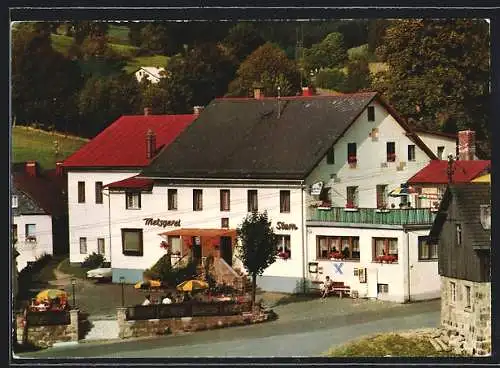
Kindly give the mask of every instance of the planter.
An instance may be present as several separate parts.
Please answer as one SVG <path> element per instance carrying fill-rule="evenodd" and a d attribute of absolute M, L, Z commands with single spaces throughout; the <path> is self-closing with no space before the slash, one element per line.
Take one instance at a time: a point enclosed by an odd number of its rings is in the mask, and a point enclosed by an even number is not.
<path fill-rule="evenodd" d="M 390 212 L 390 209 L 376 209 L 375 212 L 380 213 L 386 213 Z"/>
<path fill-rule="evenodd" d="M 359 209 L 355 207 L 351 208 L 349 207 L 345 207 L 344 210 L 346 212 L 358 212 L 359 210 Z"/>
<path fill-rule="evenodd" d="M 332 207 L 329 207 L 321 206 L 316 208 L 319 210 L 323 210 L 328 211 L 332 209 Z"/>

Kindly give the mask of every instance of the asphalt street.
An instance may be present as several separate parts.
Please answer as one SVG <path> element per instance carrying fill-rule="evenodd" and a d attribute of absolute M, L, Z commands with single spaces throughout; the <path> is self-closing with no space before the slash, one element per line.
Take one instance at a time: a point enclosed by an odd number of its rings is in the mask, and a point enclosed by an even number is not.
<path fill-rule="evenodd" d="M 350 340 L 375 333 L 422 328 L 437 327 L 440 313 L 439 300 L 401 305 L 385 304 L 381 307 L 370 302 L 357 303 L 358 307 L 330 309 L 333 303 L 353 303 L 349 301 L 329 302 L 323 304 L 319 301 L 296 303 L 273 308 L 281 316 L 278 320 L 257 325 L 245 326 L 136 340 L 83 343 L 74 346 L 56 347 L 32 353 L 21 354 L 21 357 L 43 358 L 52 357 L 76 358 L 81 357 L 131 358 L 158 357 L 310 357 L 319 356 L 333 346 L 340 345 Z M 304 313 L 303 309 L 309 309 L 310 313 Z M 301 308 L 301 313 L 295 314 Z"/>

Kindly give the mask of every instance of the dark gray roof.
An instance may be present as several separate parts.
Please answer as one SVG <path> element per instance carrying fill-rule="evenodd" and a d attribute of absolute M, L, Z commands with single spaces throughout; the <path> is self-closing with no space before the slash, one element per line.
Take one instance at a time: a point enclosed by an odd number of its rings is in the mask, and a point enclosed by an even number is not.
<path fill-rule="evenodd" d="M 27 215 L 31 215 L 46 214 L 46 211 L 42 207 L 38 205 L 36 201 L 23 192 L 19 190 L 14 186 L 12 189 L 12 195 L 16 195 L 18 199 L 18 204 L 17 208 L 12 208 L 12 216 Z"/>
<path fill-rule="evenodd" d="M 448 186 L 439 208 L 438 214 L 432 227 L 430 233 L 430 237 L 435 240 L 439 237 L 443 225 L 447 218 L 451 203 L 453 202 L 458 210 L 460 218 L 467 221 L 468 237 L 472 246 L 477 245 L 491 244 L 491 234 L 490 230 L 485 230 L 482 226 L 480 220 L 480 205 L 487 205 L 491 203 L 491 187 L 489 183 L 465 183 L 463 184 L 455 184 Z"/>
<path fill-rule="evenodd" d="M 280 102 L 280 117 L 278 117 L 278 102 L 276 98 L 252 99 L 215 99 L 207 106 L 196 120 L 147 167 L 143 171 L 143 176 L 160 177 L 232 178 L 275 179 L 301 179 L 306 177 L 333 144 L 338 140 L 351 124 L 374 98 L 377 93 L 361 93 L 346 95 L 282 98 Z"/>

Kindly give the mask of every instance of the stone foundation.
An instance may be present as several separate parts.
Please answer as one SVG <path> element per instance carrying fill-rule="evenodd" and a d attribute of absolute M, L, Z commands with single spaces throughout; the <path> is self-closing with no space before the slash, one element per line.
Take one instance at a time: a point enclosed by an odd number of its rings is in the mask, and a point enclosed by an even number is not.
<path fill-rule="evenodd" d="M 486 356 L 491 354 L 491 283 L 481 283 L 445 277 L 441 276 L 441 321 L 440 321 L 442 332 L 441 336 L 452 349 L 456 353 L 477 356 Z M 465 286 L 471 287 L 470 307 L 467 307 L 466 292 Z M 454 302 L 452 299 L 450 281 L 456 284 L 456 296 Z"/>
<path fill-rule="evenodd" d="M 119 328 L 119 337 L 123 339 L 134 337 L 143 337 L 163 335 L 172 333 L 173 334 L 184 332 L 189 332 L 212 329 L 263 322 L 271 319 L 275 316 L 273 312 L 264 312 L 257 310 L 252 313 L 243 313 L 239 315 L 227 316 L 203 316 L 159 319 L 139 320 L 126 320 L 126 308 L 117 308 L 117 316 Z"/>

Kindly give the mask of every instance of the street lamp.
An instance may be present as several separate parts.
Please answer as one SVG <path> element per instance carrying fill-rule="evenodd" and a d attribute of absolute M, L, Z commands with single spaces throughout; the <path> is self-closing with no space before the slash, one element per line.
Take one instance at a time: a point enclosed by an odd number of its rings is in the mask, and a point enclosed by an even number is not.
<path fill-rule="evenodd" d="M 73 304 L 73 308 L 74 310 L 76 306 L 76 302 L 75 299 L 76 301 L 75 290 L 76 280 L 75 278 L 71 278 L 72 292 Z"/>
<path fill-rule="evenodd" d="M 120 276 L 119 281 L 120 279 L 121 287 L 121 305 L 123 308 L 124 304 L 124 283 L 125 279 L 124 276 Z"/>

